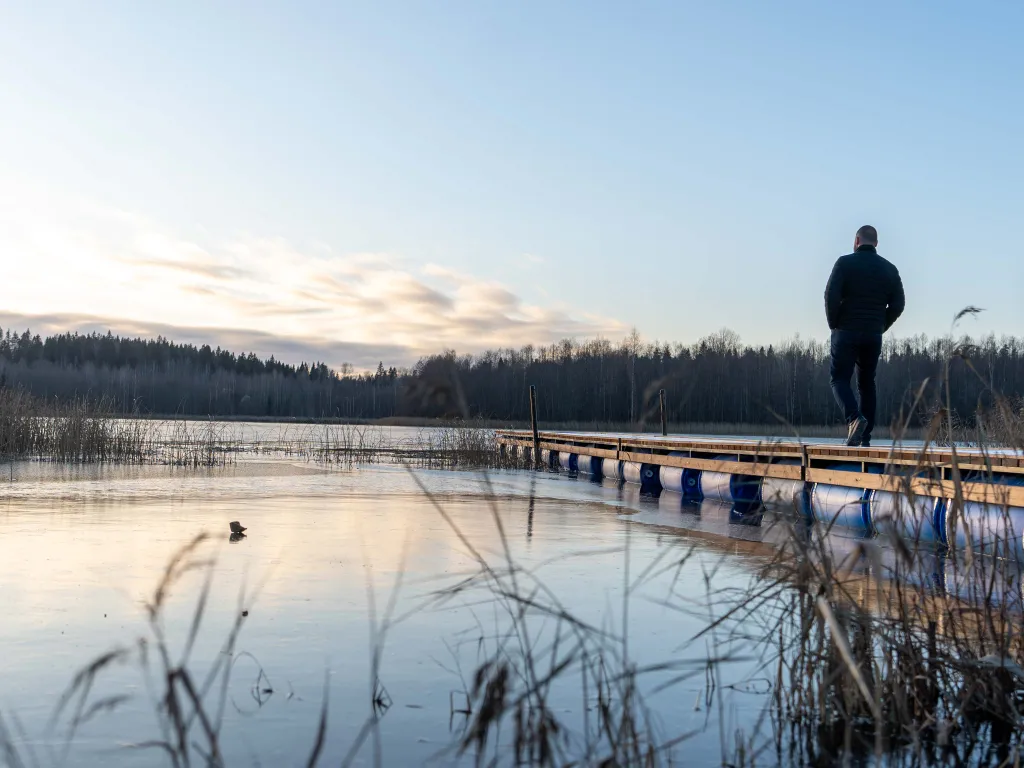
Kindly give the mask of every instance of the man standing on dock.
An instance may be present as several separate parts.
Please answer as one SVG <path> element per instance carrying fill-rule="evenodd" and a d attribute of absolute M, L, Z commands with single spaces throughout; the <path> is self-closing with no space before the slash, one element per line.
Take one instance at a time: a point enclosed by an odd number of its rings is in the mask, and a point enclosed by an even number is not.
<path fill-rule="evenodd" d="M 848 426 L 847 446 L 869 446 L 876 413 L 876 393 L 875 374 L 882 347 L 882 337 L 904 311 L 905 299 L 901 278 L 896 267 L 877 253 L 878 235 L 874 226 L 866 225 L 857 230 L 854 243 L 854 253 L 840 257 L 835 264 L 825 290 L 826 317 L 831 333 L 831 386 L 836 399 L 843 410 Z M 860 399 L 859 408 L 851 386 L 851 378 L 856 366 Z"/>

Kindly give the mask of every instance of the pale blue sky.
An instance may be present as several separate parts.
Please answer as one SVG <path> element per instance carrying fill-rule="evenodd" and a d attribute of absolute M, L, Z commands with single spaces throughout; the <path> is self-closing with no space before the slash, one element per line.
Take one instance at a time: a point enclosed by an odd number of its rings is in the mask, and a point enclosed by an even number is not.
<path fill-rule="evenodd" d="M 882 252 L 901 268 L 909 304 L 897 334 L 942 334 L 954 312 L 969 302 L 988 309 L 967 331 L 1024 334 L 1019 224 L 1024 208 L 1024 2 L 808 2 L 452 2 L 276 3 L 0 2 L 0 258 L 11 278 L 0 283 L 0 311 L 48 322 L 114 324 L 115 329 L 217 328 L 268 333 L 359 361 L 387 353 L 399 359 L 444 346 L 464 348 L 601 333 L 615 338 L 634 324 L 645 337 L 689 342 L 726 325 L 753 343 L 826 335 L 821 295 L 829 270 L 862 222 L 879 227 Z"/>

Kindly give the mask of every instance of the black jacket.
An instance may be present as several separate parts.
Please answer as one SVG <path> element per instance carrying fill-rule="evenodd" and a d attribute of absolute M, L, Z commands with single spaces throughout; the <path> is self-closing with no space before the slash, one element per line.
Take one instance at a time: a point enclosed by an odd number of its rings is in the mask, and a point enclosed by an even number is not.
<path fill-rule="evenodd" d="M 835 264 L 825 290 L 826 317 L 830 329 L 880 333 L 887 331 L 904 311 L 905 301 L 903 285 L 897 268 L 878 254 L 873 246 L 862 246 L 854 253 L 840 257 Z"/>

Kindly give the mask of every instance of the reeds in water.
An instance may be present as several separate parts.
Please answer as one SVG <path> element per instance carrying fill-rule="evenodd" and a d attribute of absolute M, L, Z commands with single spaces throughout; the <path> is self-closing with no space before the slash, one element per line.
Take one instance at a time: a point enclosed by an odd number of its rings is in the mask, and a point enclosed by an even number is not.
<path fill-rule="evenodd" d="M 66 400 L 42 400 L 20 390 L 1 388 L 0 393 L 0 461 L 35 460 L 74 463 L 105 462 L 127 464 L 158 463 L 195 467 L 224 465 L 242 448 L 232 436 L 230 426 L 214 422 L 190 421 L 156 422 L 134 416 L 116 415 L 113 402 L 82 397 Z"/>
<path fill-rule="evenodd" d="M 0 389 L 0 461 L 43 460 L 71 463 L 98 462 L 131 463 L 160 463 L 189 467 L 218 467 L 232 462 L 241 454 L 295 457 L 312 462 L 347 466 L 383 462 L 410 463 L 431 468 L 500 468 L 521 465 L 497 446 L 494 431 L 459 419 L 436 429 L 423 430 L 411 441 L 400 443 L 389 442 L 380 426 L 320 424 L 284 429 L 274 439 L 246 438 L 245 431 L 236 424 L 211 420 L 176 419 L 161 421 L 115 414 L 113 402 L 82 397 L 67 401 L 44 401 L 18 390 Z"/>
<path fill-rule="evenodd" d="M 347 465 L 378 463 L 388 454 L 390 448 L 380 428 L 357 425 L 333 425 L 323 424 L 312 428 L 307 449 L 307 456 L 316 462 L 331 463 L 339 463 Z"/>
<path fill-rule="evenodd" d="M 481 422 L 470 420 L 454 419 L 436 428 L 421 431 L 418 441 L 422 452 L 416 457 L 417 465 L 426 468 L 457 469 L 501 469 L 526 468 L 517 453 L 498 445 L 495 430 L 488 428 Z"/>
<path fill-rule="evenodd" d="M 23 459 L 44 459 L 66 462 L 114 461 L 124 463 L 140 463 L 150 459 L 151 445 L 149 430 L 145 424 L 136 420 L 110 417 L 110 403 L 79 398 L 68 401 L 43 402 L 21 391 L 5 388 L 0 390 L 0 457 L 6 460 Z"/>
<path fill-rule="evenodd" d="M 231 425 L 210 420 L 201 421 L 176 420 L 166 424 L 159 438 L 154 435 L 151 440 L 153 456 L 159 461 L 176 466 L 193 467 L 208 467 L 223 466 L 231 462 L 235 455 L 244 449 L 235 435 Z"/>

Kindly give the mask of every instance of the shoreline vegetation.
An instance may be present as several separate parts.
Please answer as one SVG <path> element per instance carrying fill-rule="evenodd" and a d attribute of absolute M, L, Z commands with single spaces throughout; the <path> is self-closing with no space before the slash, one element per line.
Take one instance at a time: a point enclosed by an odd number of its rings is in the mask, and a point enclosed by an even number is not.
<path fill-rule="evenodd" d="M 167 464 L 176 466 L 211 467 L 232 463 L 241 455 L 276 455 L 329 464 L 377 463 L 382 461 L 403 462 L 423 468 L 508 468 L 521 466 L 522 462 L 500 451 L 491 428 L 473 421 L 438 420 L 409 440 L 394 442 L 387 439 L 380 426 L 321 422 L 280 422 L 283 429 L 269 436 L 240 436 L 230 423 L 219 420 L 134 418 L 111 414 L 108 402 L 77 398 L 69 402 L 44 402 L 24 392 L 0 388 L 0 461 L 30 460 L 75 463 Z"/>
<path fill-rule="evenodd" d="M 0 462 L 21 459 L 79 462 L 163 463 L 185 466 L 212 466 L 223 464 L 244 453 L 293 455 L 324 462 L 373 462 L 387 460 L 409 460 L 424 466 L 462 466 L 504 468 L 523 464 L 499 451 L 493 432 L 500 428 L 529 428 L 529 424 L 470 418 L 306 419 L 192 418 L 118 414 L 112 401 L 78 397 L 65 401 L 40 399 L 22 390 L 0 387 Z M 903 424 L 889 429 L 878 427 L 878 440 L 929 440 L 933 443 L 1024 448 L 1024 407 L 997 396 L 988 410 L 979 409 L 971 424 L 938 410 L 931 421 L 942 420 L 945 426 L 939 435 Z M 669 434 L 750 436 L 768 439 L 802 438 L 841 438 L 841 430 L 831 427 L 804 427 L 701 423 L 669 424 Z M 657 434 L 642 424 L 570 422 L 541 425 L 544 430 L 589 431 Z M 276 434 L 262 436 L 241 434 L 232 426 L 246 422 L 280 426 Z M 415 438 L 390 440 L 383 431 L 395 425 L 420 430 Z"/>

